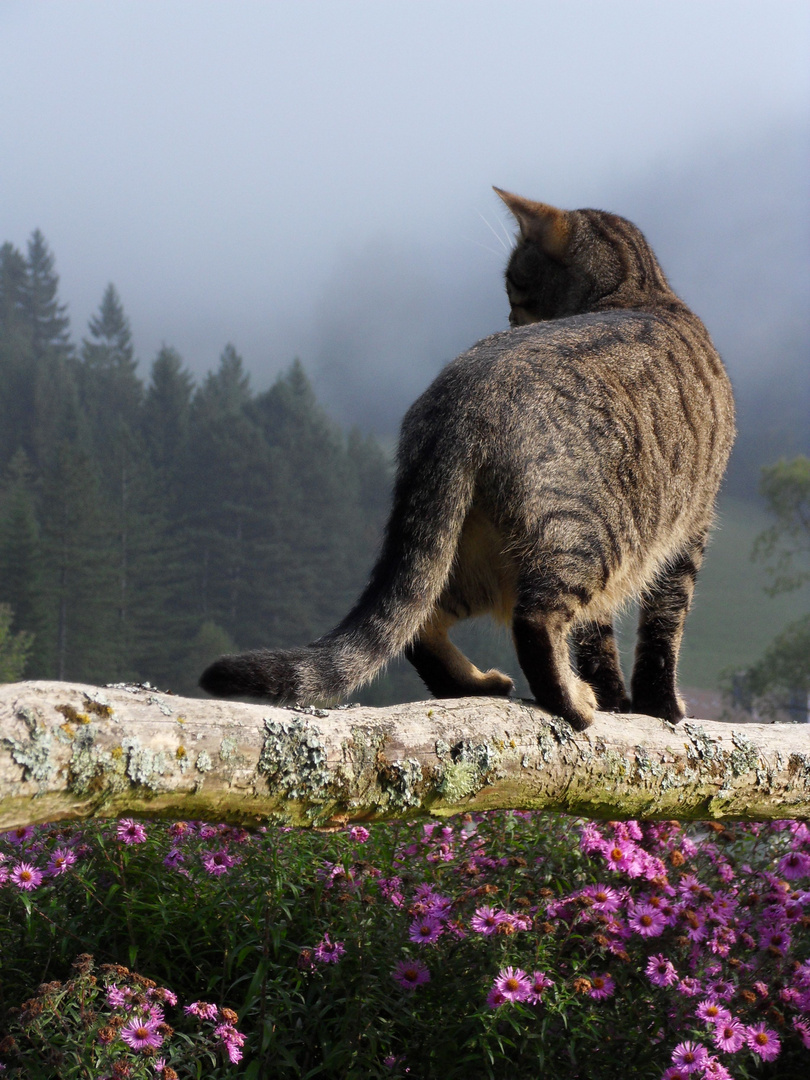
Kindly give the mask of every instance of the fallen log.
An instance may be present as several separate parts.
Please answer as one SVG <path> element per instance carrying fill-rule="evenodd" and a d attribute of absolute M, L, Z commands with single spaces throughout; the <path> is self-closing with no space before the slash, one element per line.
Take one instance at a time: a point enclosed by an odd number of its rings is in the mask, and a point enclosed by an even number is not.
<path fill-rule="evenodd" d="M 502 808 L 561 811 L 595 818 L 762 819 L 810 817 L 810 726 L 789 724 L 729 724 L 689 719 L 676 726 L 645 716 L 598 713 L 592 727 L 580 734 L 527 701 L 489 698 L 422 701 L 387 707 L 294 708 L 176 697 L 145 686 L 94 686 L 55 682 L 24 682 L 0 686 L 0 830 L 68 819 L 126 816 L 196 819 L 252 825 L 263 823 L 318 827 Z"/>

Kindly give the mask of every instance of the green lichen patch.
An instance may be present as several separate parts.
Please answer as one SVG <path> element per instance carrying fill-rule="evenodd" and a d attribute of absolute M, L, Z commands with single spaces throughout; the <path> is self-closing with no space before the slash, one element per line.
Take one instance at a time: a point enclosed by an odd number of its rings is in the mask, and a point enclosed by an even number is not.
<path fill-rule="evenodd" d="M 381 805 L 394 810 L 403 810 L 421 805 L 425 789 L 425 779 L 421 764 L 417 759 L 396 760 L 390 763 L 381 758 L 378 762 L 378 774 L 381 792 Z"/>
<path fill-rule="evenodd" d="M 502 746 L 494 746 L 490 743 L 473 744 L 470 740 L 464 740 L 452 747 L 443 742 L 437 742 L 436 751 L 440 761 L 440 777 L 437 787 L 437 792 L 443 801 L 455 803 L 476 793 L 487 785 L 492 783 L 501 776 Z"/>
<path fill-rule="evenodd" d="M 51 760 L 52 734 L 44 725 L 40 725 L 34 712 L 25 706 L 17 710 L 17 715 L 24 723 L 28 731 L 28 738 L 23 741 L 5 737 L 1 742 L 8 747 L 15 763 L 22 767 L 24 780 L 32 779 L 43 785 L 47 783 L 51 777 L 54 767 Z"/>
<path fill-rule="evenodd" d="M 124 792 L 131 786 L 126 774 L 127 760 L 120 747 L 109 750 L 98 747 L 95 743 L 92 733 L 86 728 L 77 733 L 73 743 L 72 752 L 68 768 L 68 788 L 74 795 L 85 796 L 92 794 L 116 794 Z"/>
<path fill-rule="evenodd" d="M 288 721 L 264 720 L 266 734 L 257 767 L 267 778 L 269 787 L 277 789 L 289 799 L 307 802 L 320 802 L 327 796 L 331 783 L 331 778 L 327 764 L 327 753 L 319 729 L 295 717 Z"/>

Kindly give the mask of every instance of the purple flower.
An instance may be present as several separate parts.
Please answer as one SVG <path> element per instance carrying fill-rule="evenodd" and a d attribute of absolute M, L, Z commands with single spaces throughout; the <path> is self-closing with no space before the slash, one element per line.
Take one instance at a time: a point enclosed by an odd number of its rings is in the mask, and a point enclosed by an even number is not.
<path fill-rule="evenodd" d="M 337 963 L 345 953 L 345 943 L 338 941 L 332 942 L 328 933 L 325 933 L 322 941 L 315 947 L 314 954 L 315 959 L 323 963 Z"/>
<path fill-rule="evenodd" d="M 11 881 L 21 889 L 27 891 L 33 891 L 41 884 L 43 877 L 43 873 L 30 863 L 26 862 L 19 862 L 11 872 L 10 877 Z"/>
<path fill-rule="evenodd" d="M 588 978 L 591 984 L 591 988 L 588 992 L 589 996 L 596 1000 L 602 1000 L 611 997 L 615 992 L 615 983 L 613 978 L 607 973 L 602 975 L 592 975 Z"/>
<path fill-rule="evenodd" d="M 202 1019 L 215 1020 L 218 1015 L 218 1009 L 216 1005 L 198 1001 L 184 1007 L 184 1011 L 188 1014 L 195 1015 Z"/>
<path fill-rule="evenodd" d="M 423 985 L 430 981 L 430 973 L 425 964 L 418 960 L 402 960 L 397 964 L 392 976 L 399 984 L 409 990 L 414 990 L 419 986 Z"/>
<path fill-rule="evenodd" d="M 493 984 L 493 988 L 499 991 L 505 1001 L 528 1001 L 533 994 L 532 983 L 525 971 L 519 968 L 514 968 L 510 966 L 500 971 Z"/>
<path fill-rule="evenodd" d="M 504 920 L 504 912 L 500 911 L 495 911 L 491 906 L 485 906 L 477 908 L 471 920 L 470 925 L 473 930 L 479 933 L 487 935 L 495 933 L 498 927 Z"/>
<path fill-rule="evenodd" d="M 30 825 L 28 826 L 22 826 L 4 833 L 1 838 L 10 842 L 16 845 L 21 845 L 35 834 L 35 827 Z"/>
<path fill-rule="evenodd" d="M 544 991 L 554 985 L 553 980 L 548 977 L 545 973 L 539 970 L 535 970 L 532 974 L 531 979 L 531 995 L 529 999 L 530 1003 L 536 1003 L 540 1001 Z"/>
<path fill-rule="evenodd" d="M 781 1047 L 780 1041 L 777 1033 L 762 1023 L 748 1027 L 746 1033 L 746 1042 L 750 1049 L 766 1061 L 772 1061 L 779 1055 Z"/>
<path fill-rule="evenodd" d="M 206 871 L 213 876 L 221 876 L 229 872 L 230 869 L 241 860 L 228 854 L 224 849 L 219 849 L 215 851 L 205 851 L 201 853 L 201 860 Z"/>
<path fill-rule="evenodd" d="M 786 879 L 791 880 L 803 877 L 810 875 L 810 856 L 803 852 L 797 851 L 791 851 L 781 859 L 777 865 L 777 872 Z"/>
<path fill-rule="evenodd" d="M 690 1073 L 703 1069 L 708 1058 L 708 1053 L 705 1047 L 698 1043 L 690 1041 L 684 1041 L 676 1046 L 672 1053 L 672 1061 L 674 1065 Z"/>
<path fill-rule="evenodd" d="M 645 970 L 648 977 L 653 984 L 659 987 L 668 987 L 678 982 L 679 978 L 672 962 L 662 954 L 651 956 L 648 960 Z"/>
<path fill-rule="evenodd" d="M 51 855 L 50 861 L 45 871 L 53 877 L 66 873 L 70 866 L 76 862 L 76 856 L 74 852 L 65 847 L 60 847 L 55 849 Z"/>
<path fill-rule="evenodd" d="M 721 1020 L 715 1024 L 713 1038 L 716 1046 L 721 1050 L 728 1053 L 735 1053 L 746 1043 L 746 1032 L 740 1021 L 732 1017 Z"/>
<path fill-rule="evenodd" d="M 413 921 L 409 931 L 409 939 L 413 942 L 419 944 L 434 944 L 442 934 L 443 930 L 443 925 L 434 915 L 426 915 Z"/>
<path fill-rule="evenodd" d="M 598 884 L 584 888 L 582 895 L 591 901 L 591 910 L 602 913 L 611 914 L 618 910 L 621 906 L 621 897 L 615 889 L 602 884 Z"/>
<path fill-rule="evenodd" d="M 726 1022 L 730 1020 L 732 1015 L 729 1010 L 718 1004 L 713 998 L 707 998 L 699 1004 L 695 1011 L 695 1015 L 700 1019 L 709 1024 L 716 1024 L 722 1022 Z"/>
<path fill-rule="evenodd" d="M 163 1041 L 163 1037 L 157 1030 L 158 1023 L 151 1019 L 139 1018 L 131 1021 L 120 1029 L 120 1036 L 132 1049 L 139 1050 L 159 1047 Z"/>
<path fill-rule="evenodd" d="M 355 826 L 349 830 L 349 835 L 352 840 L 358 843 L 366 843 L 370 836 L 370 831 L 361 826 Z"/>
<path fill-rule="evenodd" d="M 142 843 L 146 841 L 146 832 L 143 826 L 131 819 L 122 819 L 118 822 L 117 829 L 117 834 L 118 838 L 128 845 Z"/>
<path fill-rule="evenodd" d="M 656 908 L 649 904 L 637 904 L 628 919 L 629 926 L 638 934 L 643 937 L 659 936 L 666 927 L 666 917 Z"/>
<path fill-rule="evenodd" d="M 233 1024 L 225 1023 L 217 1027 L 214 1032 L 215 1036 L 221 1039 L 225 1046 L 229 1059 L 231 1063 L 238 1063 L 241 1059 L 243 1055 L 241 1048 L 245 1040 L 245 1035 L 237 1031 Z"/>

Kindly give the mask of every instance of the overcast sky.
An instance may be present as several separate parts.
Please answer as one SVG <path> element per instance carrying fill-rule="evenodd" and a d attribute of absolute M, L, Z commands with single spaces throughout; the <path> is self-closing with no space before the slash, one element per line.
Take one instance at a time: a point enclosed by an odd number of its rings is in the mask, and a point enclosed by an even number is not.
<path fill-rule="evenodd" d="M 0 238 L 24 248 L 32 229 L 40 227 L 53 251 L 77 339 L 110 280 L 115 282 L 131 320 L 138 354 L 148 366 L 162 341 L 175 346 L 197 373 L 212 367 L 226 341 L 234 341 L 260 389 L 298 352 L 307 363 L 320 313 L 336 292 L 353 319 L 362 321 L 364 306 L 386 302 L 366 276 L 351 271 L 372 251 L 382 259 L 417 258 L 440 241 L 467 252 L 471 264 L 491 266 L 494 284 L 505 257 L 496 237 L 507 217 L 489 188 L 493 183 L 561 206 L 605 205 L 610 193 L 678 167 L 679 162 L 807 115 L 810 92 L 810 5 L 804 0 L 615 0 L 363 2 L 144 0 L 1 0 L 0 13 Z M 418 321 L 421 295 L 415 286 L 411 306 Z M 440 265 L 429 280 L 441 288 Z"/>

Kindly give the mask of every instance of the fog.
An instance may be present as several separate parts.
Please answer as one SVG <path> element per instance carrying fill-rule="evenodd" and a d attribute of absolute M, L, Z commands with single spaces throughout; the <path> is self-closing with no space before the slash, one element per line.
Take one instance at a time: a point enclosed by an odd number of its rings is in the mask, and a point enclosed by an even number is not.
<path fill-rule="evenodd" d="M 808 213 L 807 198 L 810 8 L 805 2 L 568 2 L 365 2 L 237 3 L 55 0 L 45 5 L 5 0 L 0 9 L 0 90 L 5 105 L 0 134 L 0 237 L 24 249 L 32 229 L 41 228 L 54 254 L 75 337 L 80 338 L 109 281 L 114 281 L 131 321 L 138 354 L 146 371 L 161 343 L 173 344 L 196 375 L 214 366 L 225 342 L 234 342 L 259 390 L 298 355 L 335 417 L 386 434 L 440 365 L 474 340 L 507 325 L 501 277 L 513 228 L 490 184 L 563 206 L 597 206 L 630 216 L 648 233 L 675 285 L 707 320 L 743 390 L 784 370 L 795 380 L 808 340 Z M 807 423 L 799 407 L 781 426 Z"/>

